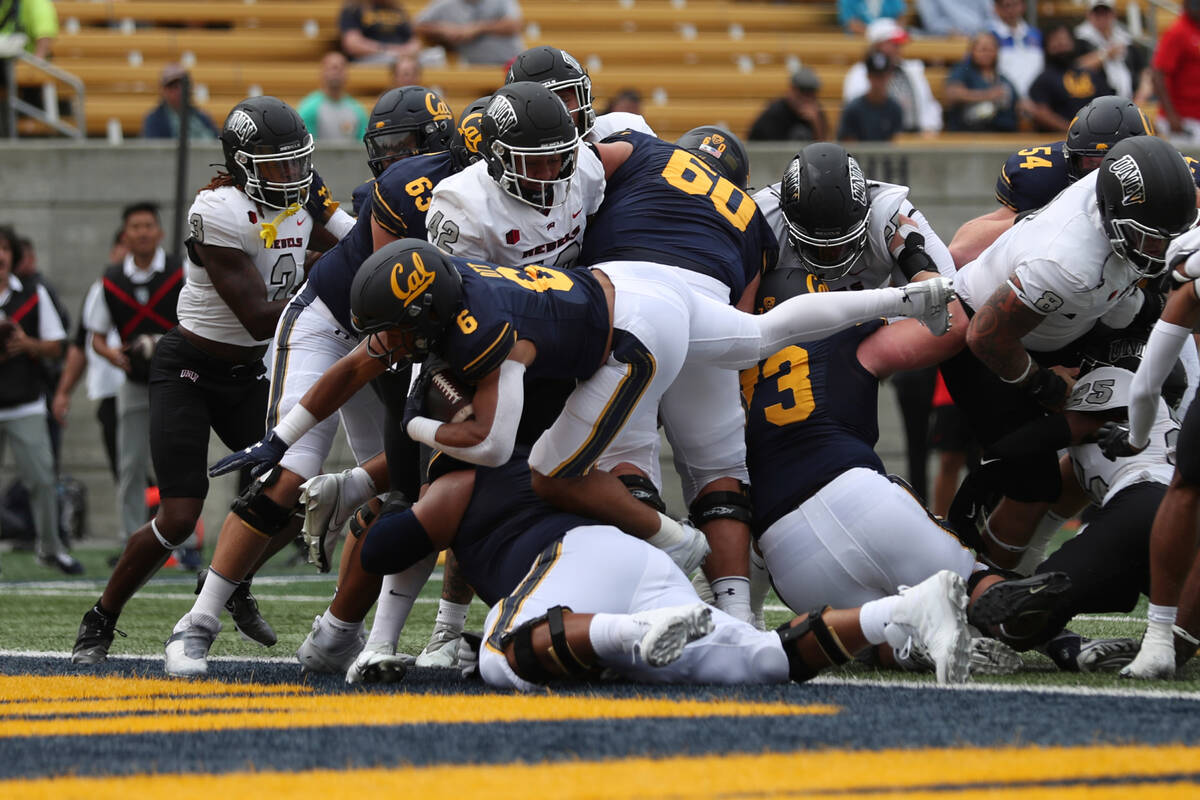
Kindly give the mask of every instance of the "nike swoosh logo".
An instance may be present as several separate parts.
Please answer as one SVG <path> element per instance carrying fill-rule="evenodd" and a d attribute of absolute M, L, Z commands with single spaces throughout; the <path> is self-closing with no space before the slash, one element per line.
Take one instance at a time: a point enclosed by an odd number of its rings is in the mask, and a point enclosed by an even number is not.
<path fill-rule="evenodd" d="M 1002 459 L 996 458 L 989 459 L 983 459 L 979 462 L 981 467 L 990 464 L 999 462 Z"/>
<path fill-rule="evenodd" d="M 397 597 L 405 599 L 413 599 L 413 596 L 402 593 L 399 593 L 393 590 L 389 590 L 388 593 L 391 596 Z"/>
<path fill-rule="evenodd" d="M 1028 589 L 1030 595 L 1036 594 L 1043 590 L 1047 585 L 1043 584 L 1036 587 Z"/>
<path fill-rule="evenodd" d="M 572 215 L 572 219 L 578 217 L 582 210 L 581 208 L 581 210 L 576 212 L 573 214 Z"/>

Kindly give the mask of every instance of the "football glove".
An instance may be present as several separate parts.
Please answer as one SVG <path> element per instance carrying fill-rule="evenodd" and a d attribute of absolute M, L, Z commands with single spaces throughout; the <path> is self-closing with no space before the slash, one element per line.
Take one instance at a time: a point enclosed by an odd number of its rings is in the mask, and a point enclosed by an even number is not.
<path fill-rule="evenodd" d="M 277 435 L 273 428 L 263 440 L 240 451 L 231 454 L 223 458 L 210 467 L 208 473 L 211 478 L 249 466 L 251 478 L 256 478 L 275 466 L 287 452 L 289 444 Z"/>
<path fill-rule="evenodd" d="M 1133 456 L 1141 452 L 1145 447 L 1135 447 L 1129 440 L 1129 425 L 1110 421 L 1105 423 L 1097 432 L 1097 443 L 1105 457 L 1114 461 L 1118 458 Z"/>
<path fill-rule="evenodd" d="M 425 398 L 436 369 L 427 362 L 419 371 L 412 383 L 405 405 L 402 422 L 404 429 L 407 430 L 409 424 L 416 416 L 423 416 L 425 408 Z"/>

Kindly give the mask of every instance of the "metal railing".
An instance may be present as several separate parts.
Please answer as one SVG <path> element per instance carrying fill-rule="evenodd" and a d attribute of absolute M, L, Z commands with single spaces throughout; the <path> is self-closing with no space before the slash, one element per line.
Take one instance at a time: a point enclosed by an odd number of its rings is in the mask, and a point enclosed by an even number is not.
<path fill-rule="evenodd" d="M 67 137 L 79 140 L 86 138 L 85 103 L 85 86 L 80 78 L 25 50 L 26 37 L 22 34 L 0 35 L 0 59 L 7 60 L 5 117 L 9 139 L 16 139 L 18 135 L 17 124 L 18 115 L 34 119 Z M 43 85 L 43 108 L 22 100 L 18 93 L 17 74 L 18 63 L 24 63 L 50 78 Z M 57 81 L 64 83 L 73 90 L 72 105 L 73 125 L 61 119 L 58 109 Z"/>

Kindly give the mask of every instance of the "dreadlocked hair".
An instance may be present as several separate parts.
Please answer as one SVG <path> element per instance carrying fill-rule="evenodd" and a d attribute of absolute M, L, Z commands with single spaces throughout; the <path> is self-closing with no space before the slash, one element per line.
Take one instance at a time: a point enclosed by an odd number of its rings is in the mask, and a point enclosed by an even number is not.
<path fill-rule="evenodd" d="M 232 175 L 223 171 L 218 171 L 215 177 L 205 186 L 200 191 L 211 190 L 227 186 L 236 186 L 235 181 Z"/>

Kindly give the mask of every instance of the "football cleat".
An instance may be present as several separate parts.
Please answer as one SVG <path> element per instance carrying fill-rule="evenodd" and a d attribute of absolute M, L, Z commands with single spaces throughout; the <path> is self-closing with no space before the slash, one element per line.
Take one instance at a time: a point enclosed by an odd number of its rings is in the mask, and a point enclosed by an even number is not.
<path fill-rule="evenodd" d="M 209 615 L 189 612 L 176 624 L 175 632 L 166 640 L 164 670 L 169 676 L 190 677 L 205 675 L 207 671 L 207 656 L 212 644 L 222 627 L 218 619 Z"/>
<path fill-rule="evenodd" d="M 114 633 L 126 637 L 125 633 L 114 628 L 118 618 L 102 611 L 97 604 L 84 615 L 78 631 L 72 654 L 72 662 L 81 665 L 93 665 L 105 660 L 114 637 Z"/>
<path fill-rule="evenodd" d="M 1019 653 L 999 640 L 987 637 L 971 637 L 969 655 L 969 666 L 971 675 L 1010 675 L 1020 670 L 1025 665 Z"/>
<path fill-rule="evenodd" d="M 80 575 L 84 573 L 84 567 L 79 561 L 69 554 L 65 552 L 60 552 L 53 555 L 39 556 L 37 561 L 44 566 L 55 568 L 68 575 Z"/>
<path fill-rule="evenodd" d="M 711 607 L 702 603 L 692 605 L 671 607 L 640 612 L 631 615 L 644 632 L 636 646 L 646 664 L 653 667 L 663 667 L 679 659 L 686 645 L 712 632 L 714 626 Z"/>
<path fill-rule="evenodd" d="M 458 667 L 458 656 L 460 639 L 462 635 L 462 631 L 438 625 L 434 630 L 429 641 L 420 654 L 416 657 L 415 666 L 425 668 L 436 668 L 445 669 Z"/>
<path fill-rule="evenodd" d="M 346 672 L 346 683 L 351 684 L 387 684 L 399 682 L 405 675 L 408 667 L 414 664 L 414 658 L 407 654 L 395 654 L 393 646 L 383 643 L 365 645 Z"/>
<path fill-rule="evenodd" d="M 1131 678 L 1145 680 L 1162 680 L 1174 678 L 1177 670 L 1172 626 L 1160 623 L 1150 622 L 1135 658 L 1119 672 L 1121 678 Z"/>
<path fill-rule="evenodd" d="M 346 637 L 329 633 L 322 624 L 322 616 L 317 616 L 308 635 L 296 651 L 296 657 L 301 666 L 303 672 L 331 673 L 347 675 L 364 646 L 364 641 L 361 624 L 353 635 Z"/>
<path fill-rule="evenodd" d="M 1044 617 L 1056 609 L 1064 596 L 1071 588 L 1070 576 L 1061 572 L 1036 573 L 1028 578 L 1001 581 L 989 586 L 972 604 L 969 613 L 971 624 L 983 631 L 994 625 L 1012 626 L 1019 624 L 1026 628 L 1039 616 Z"/>
<path fill-rule="evenodd" d="M 304 508 L 304 518 L 301 533 L 308 550 L 308 561 L 324 573 L 330 572 L 332 564 L 332 557 L 346 522 L 359 503 L 350 502 L 342 496 L 343 489 L 352 470 L 346 470 L 340 473 L 318 475 L 302 483 L 299 502 Z"/>
<path fill-rule="evenodd" d="M 686 538 L 678 544 L 664 548 L 664 552 L 676 563 L 685 575 L 689 575 L 700 567 L 710 551 L 710 547 L 704 533 L 687 521 L 682 521 L 678 524 L 683 528 Z"/>
<path fill-rule="evenodd" d="M 905 305 L 899 314 L 906 317 L 917 318 L 936 336 L 944 335 L 951 327 L 951 314 L 947 305 L 954 299 L 953 283 L 952 279 L 940 277 L 922 281 L 910 283 L 900 288 Z"/>
<path fill-rule="evenodd" d="M 240 582 L 224 606 L 232 617 L 237 631 L 245 639 L 267 647 L 273 646 L 277 641 L 277 636 L 272 627 L 261 614 L 256 600 L 250 592 L 250 580 Z M 200 595 L 207 576 L 207 570 L 202 570 L 197 575 L 197 585 L 194 593 Z"/>
<path fill-rule="evenodd" d="M 934 665 L 938 683 L 963 683 L 968 680 L 971 642 L 966 619 L 967 597 L 965 583 L 960 576 L 944 569 L 914 587 L 902 587 L 899 594 L 900 600 L 893 609 L 890 622 L 885 629 L 890 643 L 895 635 L 888 630 L 896 624 L 913 639 L 913 646 L 921 648 Z"/>

